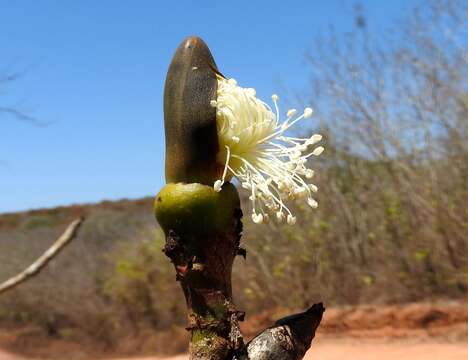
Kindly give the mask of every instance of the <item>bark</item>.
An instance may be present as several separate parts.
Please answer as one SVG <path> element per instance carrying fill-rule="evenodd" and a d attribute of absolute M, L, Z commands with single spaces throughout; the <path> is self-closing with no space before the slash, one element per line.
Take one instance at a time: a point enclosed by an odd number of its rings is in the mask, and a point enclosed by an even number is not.
<path fill-rule="evenodd" d="M 224 232 L 206 235 L 201 238 L 187 234 L 179 234 L 171 228 L 166 235 L 166 244 L 163 250 L 173 263 L 176 271 L 176 278 L 180 283 L 185 296 L 187 307 L 189 324 L 187 328 L 191 332 L 190 351 L 190 358 L 200 360 L 217 360 L 232 359 L 234 352 L 243 348 L 242 336 L 240 333 L 238 321 L 243 318 L 243 314 L 237 311 L 233 303 L 232 297 L 231 276 L 233 261 L 238 251 L 240 236 L 242 229 L 241 217 L 242 213 L 240 209 L 236 207 L 231 221 Z"/>
<path fill-rule="evenodd" d="M 186 194 L 182 197 L 172 188 L 185 189 L 192 186 L 179 184 L 162 190 L 156 199 L 156 215 L 166 233 L 166 243 L 163 250 L 174 265 L 177 279 L 180 283 L 186 299 L 189 324 L 187 328 L 191 333 L 189 352 L 191 360 L 262 360 L 275 359 L 292 360 L 301 359 L 309 347 L 324 312 L 323 304 L 316 304 L 304 313 L 296 314 L 280 320 L 272 327 L 262 332 L 245 346 L 238 322 L 243 320 L 244 313 L 236 309 L 233 301 L 231 281 L 232 266 L 236 255 L 245 255 L 245 251 L 239 247 L 242 230 L 242 214 L 237 192 L 229 183 L 231 194 L 229 198 L 225 196 L 221 201 L 207 200 L 213 207 L 203 211 L 191 204 L 201 191 L 212 188 L 199 185 L 197 190 L 190 189 L 190 196 Z M 205 215 L 211 211 L 216 213 L 218 218 L 228 219 L 220 231 L 200 233 L 201 226 L 193 225 L 206 223 Z M 177 211 L 170 211 L 176 203 L 178 207 Z"/>

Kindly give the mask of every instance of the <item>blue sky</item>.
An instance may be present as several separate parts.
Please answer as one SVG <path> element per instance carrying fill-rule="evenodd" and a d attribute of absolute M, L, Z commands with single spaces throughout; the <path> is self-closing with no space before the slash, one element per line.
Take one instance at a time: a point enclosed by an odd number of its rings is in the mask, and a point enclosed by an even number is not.
<path fill-rule="evenodd" d="M 221 71 L 227 76 L 236 78 L 241 85 L 257 88 L 258 96 L 268 100 L 272 93 L 282 94 L 284 88 L 306 94 L 310 71 L 304 60 L 304 52 L 313 46 L 314 37 L 332 25 L 340 35 L 351 29 L 353 1 L 344 0 L 314 1 L 144 1 L 0 0 L 0 73 L 10 70 L 22 73 L 22 77 L 5 88 L 0 88 L 0 105 L 15 105 L 49 125 L 42 128 L 0 115 L 0 212 L 7 212 L 80 203 L 96 202 L 106 199 L 135 198 L 156 194 L 164 183 L 164 140 L 162 98 L 165 75 L 174 50 L 186 35 L 199 35 L 207 42 Z M 401 19 L 413 1 L 395 0 L 391 1 L 361 1 L 366 11 L 371 29 L 384 33 L 393 21 Z"/>

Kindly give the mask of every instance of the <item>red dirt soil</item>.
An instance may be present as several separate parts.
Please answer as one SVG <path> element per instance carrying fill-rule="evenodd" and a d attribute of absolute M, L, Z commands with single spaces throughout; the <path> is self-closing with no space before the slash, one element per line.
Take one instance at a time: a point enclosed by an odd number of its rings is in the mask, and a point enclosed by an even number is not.
<path fill-rule="evenodd" d="M 403 305 L 381 306 L 368 305 L 364 306 L 332 308 L 326 310 L 324 318 L 311 348 L 305 358 L 309 360 L 334 360 L 343 359 L 368 360 L 375 359 L 388 360 L 392 359 L 431 360 L 468 360 L 468 301 L 462 302 L 420 303 Z M 96 353 L 80 344 L 68 342 L 62 340 L 48 341 L 41 340 L 29 333 L 29 337 L 19 336 L 17 331 L 1 331 L 0 336 L 0 360 L 15 360 L 57 358 L 71 360 L 97 359 L 103 356 L 117 360 L 188 360 L 186 354 L 173 357 L 118 357 L 119 352 L 95 355 Z M 250 317 L 243 326 L 243 331 L 247 338 L 254 336 L 259 330 L 271 325 L 274 320 L 291 311 L 278 309 L 274 311 L 269 311 Z M 185 339 L 176 339 L 172 337 L 171 342 Z M 163 343 L 167 344 L 167 337 Z"/>
<path fill-rule="evenodd" d="M 420 339 L 439 338 L 452 341 L 457 340 L 468 340 L 468 301 L 447 301 L 434 303 L 415 303 L 395 305 L 366 305 L 335 307 L 326 309 L 322 322 L 319 328 L 319 334 L 326 336 L 353 338 L 389 338 L 394 339 L 403 338 L 416 338 Z M 291 313 L 281 308 L 274 311 L 269 310 L 249 318 L 242 326 L 243 333 L 248 339 L 256 334 L 259 329 L 263 329 L 273 324 L 275 320 Z"/>
<path fill-rule="evenodd" d="M 317 339 L 313 346 L 306 355 L 305 360 L 340 360 L 344 359 L 363 360 L 392 360 L 396 359 L 403 360 L 464 360 L 468 359 L 468 343 L 451 344 L 443 343 L 408 343 L 399 341 L 397 342 L 375 342 L 353 343 L 343 340 L 329 341 L 331 340 L 322 341 Z M 137 358 L 120 358 L 115 360 L 188 360 L 188 356 L 183 355 L 179 356 L 166 358 L 153 357 Z M 26 358 L 0 351 L 0 360 L 25 360 Z M 67 359 L 79 359 L 76 357 L 67 357 Z"/>

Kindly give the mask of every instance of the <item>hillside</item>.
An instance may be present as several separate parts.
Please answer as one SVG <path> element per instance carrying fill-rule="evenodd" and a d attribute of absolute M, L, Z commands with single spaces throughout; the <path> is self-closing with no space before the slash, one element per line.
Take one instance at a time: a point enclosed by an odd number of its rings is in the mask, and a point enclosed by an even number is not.
<path fill-rule="evenodd" d="M 185 322 L 185 304 L 170 263 L 161 251 L 164 239 L 153 218 L 151 197 L 137 200 L 108 201 L 92 205 L 81 205 L 0 215 L 0 279 L 5 279 L 26 267 L 49 246 L 71 220 L 79 216 L 85 216 L 86 220 L 77 238 L 38 277 L 0 298 L 0 327 L 8 329 L 30 329 L 20 337 L 25 345 L 48 339 L 90 344 L 101 351 L 119 345 L 123 352 L 135 353 L 165 343 L 169 337 L 174 340 L 167 352 L 174 353 L 184 350 L 186 345 Z M 379 304 L 466 298 L 466 288 L 441 252 L 434 258 L 417 252 L 411 240 L 405 244 L 389 243 L 382 237 L 358 249 L 329 240 L 339 235 L 325 215 L 327 208 L 313 213 L 297 206 L 302 218 L 295 227 L 271 223 L 261 226 L 252 224 L 249 216 L 244 217 L 245 233 L 242 241 L 247 250 L 247 259 L 238 258 L 234 270 L 234 295 L 239 308 L 248 311 L 247 332 L 253 332 L 273 319 L 276 309 L 281 308 L 284 313 L 303 308 L 315 301 L 325 301 L 328 306 L 367 303 Z M 439 269 L 452 274 L 452 278 L 443 278 Z M 342 327 L 344 322 L 328 322 L 329 326 Z M 414 261 L 407 262 L 410 253 Z M 144 342 L 140 339 L 153 339 Z"/>

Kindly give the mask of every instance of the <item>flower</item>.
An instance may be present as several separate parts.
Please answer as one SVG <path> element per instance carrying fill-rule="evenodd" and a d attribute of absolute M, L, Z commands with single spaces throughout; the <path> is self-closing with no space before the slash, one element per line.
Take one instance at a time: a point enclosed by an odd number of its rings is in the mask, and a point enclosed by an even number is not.
<path fill-rule="evenodd" d="M 210 102 L 216 109 L 217 132 L 220 150 L 217 155 L 217 162 L 225 165 L 220 179 L 214 181 L 214 189 L 219 192 L 223 184 L 234 176 L 240 181 L 242 187 L 250 192 L 250 199 L 252 203 L 252 220 L 256 223 L 268 222 L 270 212 L 275 214 L 278 221 L 286 220 L 289 225 L 296 224 L 296 218 L 285 203 L 296 198 L 305 199 L 309 207 L 316 208 L 318 204 L 311 194 L 318 190 L 315 185 L 305 182 L 313 177 L 314 172 L 307 167 L 308 157 L 320 155 L 325 149 L 321 146 L 314 147 L 323 137 L 317 133 L 308 138 L 286 137 L 285 132 L 302 119 L 309 118 L 313 111 L 308 106 L 298 117 L 295 109 L 288 110 L 284 121 L 280 121 L 277 95 L 272 96 L 276 113 L 265 103 L 256 97 L 256 89 L 239 87 L 234 79 L 228 79 L 218 76 L 217 99 Z"/>

